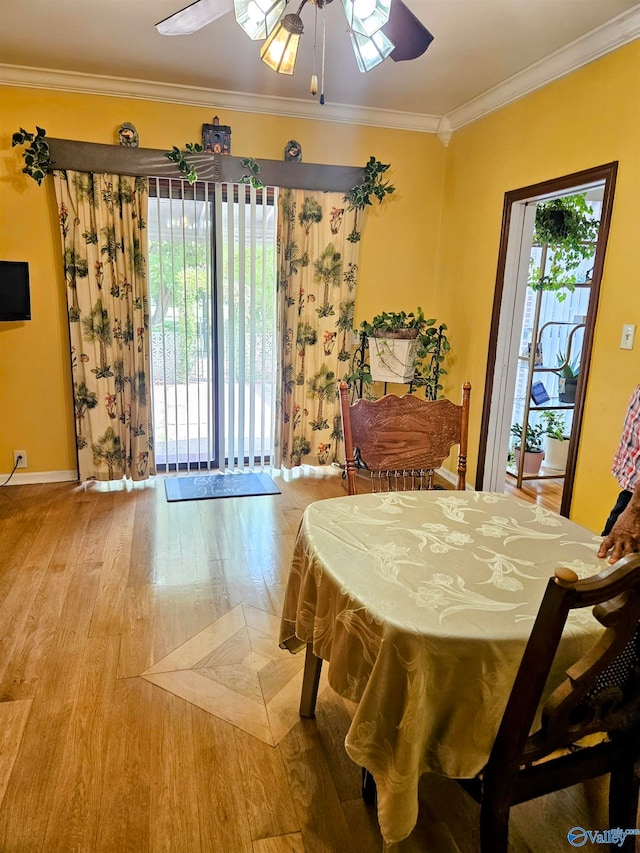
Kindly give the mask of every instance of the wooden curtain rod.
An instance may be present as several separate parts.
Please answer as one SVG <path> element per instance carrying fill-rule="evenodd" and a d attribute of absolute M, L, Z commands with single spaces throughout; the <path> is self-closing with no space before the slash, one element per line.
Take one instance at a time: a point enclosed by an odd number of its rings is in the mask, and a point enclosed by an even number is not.
<path fill-rule="evenodd" d="M 183 178 L 175 164 L 169 161 L 162 150 L 141 148 L 131 148 L 119 145 L 94 143 L 52 138 L 47 138 L 54 169 L 153 177 Z M 260 159 L 260 180 L 267 186 L 325 191 L 346 192 L 362 181 L 363 169 L 359 167 L 340 166 Z M 189 162 L 194 164 L 198 175 L 198 180 L 235 183 L 246 173 L 239 156 L 206 154 L 187 155 Z"/>

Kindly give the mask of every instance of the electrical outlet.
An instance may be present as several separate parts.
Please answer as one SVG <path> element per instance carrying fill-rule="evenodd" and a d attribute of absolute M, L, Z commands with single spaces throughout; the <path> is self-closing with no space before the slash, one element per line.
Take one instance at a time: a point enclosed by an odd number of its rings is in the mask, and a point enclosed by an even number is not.
<path fill-rule="evenodd" d="M 27 468 L 27 456 L 26 451 L 22 450 L 13 450 L 14 460 L 14 465 L 18 468 Z"/>

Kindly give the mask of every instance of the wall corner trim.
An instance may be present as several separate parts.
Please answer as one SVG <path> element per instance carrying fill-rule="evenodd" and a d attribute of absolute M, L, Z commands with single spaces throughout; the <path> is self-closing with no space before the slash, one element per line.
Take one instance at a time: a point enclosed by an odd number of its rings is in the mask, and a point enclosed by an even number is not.
<path fill-rule="evenodd" d="M 453 131 L 453 130 L 447 117 L 443 116 L 438 124 L 437 135 L 444 147 L 448 147 Z"/>

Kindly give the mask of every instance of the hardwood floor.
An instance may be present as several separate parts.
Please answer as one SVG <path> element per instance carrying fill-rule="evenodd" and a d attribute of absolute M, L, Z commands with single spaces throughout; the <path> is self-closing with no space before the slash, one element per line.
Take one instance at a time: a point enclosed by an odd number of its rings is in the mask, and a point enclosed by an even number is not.
<path fill-rule="evenodd" d="M 279 617 L 294 538 L 304 507 L 312 501 L 345 493 L 340 476 L 327 469 L 325 475 L 277 481 L 282 495 L 167 504 L 161 477 L 152 485 L 122 489 L 69 483 L 0 488 L 0 853 L 157 853 L 317 853 L 382 851 L 375 813 L 359 797 L 360 770 L 347 758 L 343 745 L 351 708 L 328 687 L 321 691 L 315 720 L 297 717 L 297 659 L 279 650 L 270 630 Z M 601 782 L 516 807 L 512 813 L 512 853 L 567 853 L 567 830 L 578 824 L 595 830 L 608 827 Z M 450 780 L 425 776 L 421 789 L 420 821 L 412 836 L 396 848 L 404 853 L 450 853 L 454 839 L 462 853 L 478 851 L 477 806 Z M 289 682 L 291 695 L 277 717 L 266 715 L 269 737 L 258 736 L 235 712 L 232 696 L 244 695 L 246 708 L 266 707 Z M 194 681 L 214 684 L 212 705 L 178 695 L 177 685 Z"/>
<path fill-rule="evenodd" d="M 514 477 L 506 475 L 504 492 L 511 494 L 515 494 L 523 499 L 528 500 L 555 512 L 560 512 L 564 483 L 562 478 L 524 480 L 521 489 L 517 489 L 515 485 L 516 481 Z"/>

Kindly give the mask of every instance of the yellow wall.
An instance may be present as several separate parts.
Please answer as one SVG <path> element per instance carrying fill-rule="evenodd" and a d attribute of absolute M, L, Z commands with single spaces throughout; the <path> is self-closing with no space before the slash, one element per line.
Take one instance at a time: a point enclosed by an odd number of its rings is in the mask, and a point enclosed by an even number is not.
<path fill-rule="evenodd" d="M 37 123 L 51 137 L 103 143 L 115 143 L 117 127 L 125 120 L 135 124 L 143 147 L 163 149 L 201 139 L 201 124 L 211 122 L 211 110 L 114 97 L 67 94 L 15 87 L 0 87 L 0 259 L 29 261 L 32 289 L 32 322 L 0 324 L 0 473 L 11 471 L 14 449 L 27 450 L 29 472 L 69 471 L 76 468 L 66 313 L 55 199 L 50 177 L 40 188 L 22 173 L 21 148 L 11 149 L 11 135 L 21 127 L 33 132 Z M 410 310 L 416 307 L 416 293 L 423 304 L 429 301 L 434 288 L 446 150 L 433 135 L 297 119 L 270 117 L 229 111 L 220 114 L 221 123 L 231 125 L 233 155 L 282 160 L 286 142 L 293 137 L 302 144 L 304 162 L 363 166 L 371 154 L 392 166 L 388 173 L 397 190 L 385 204 L 384 210 L 372 209 L 364 230 L 358 311 L 361 318 L 383 309 Z"/>
<path fill-rule="evenodd" d="M 468 378 L 473 384 L 473 420 L 471 430 L 470 467 L 474 467 L 484 380 L 504 192 L 613 161 L 619 161 L 612 225 L 607 250 L 571 514 L 572 518 L 599 533 L 618 489 L 610 470 L 631 391 L 640 380 L 640 338 L 631 352 L 619 349 L 623 323 L 635 323 L 640 330 L 640 108 L 640 42 L 634 42 L 453 134 L 447 159 L 436 309 L 439 316 L 451 318 L 451 340 L 456 359 L 450 376 L 454 386 Z"/>
<path fill-rule="evenodd" d="M 358 321 L 382 310 L 410 310 L 421 304 L 427 315 L 448 323 L 452 354 L 446 391 L 454 396 L 464 379 L 473 382 L 468 481 L 474 481 L 484 379 L 504 192 L 615 160 L 619 166 L 612 224 L 603 281 L 571 517 L 598 532 L 617 489 L 609 469 L 632 388 L 640 379 L 640 339 L 632 352 L 619 350 L 622 323 L 640 324 L 640 264 L 638 204 L 640 186 L 640 42 L 635 42 L 455 133 L 447 150 L 434 135 L 229 112 L 220 114 L 221 122 L 232 126 L 232 152 L 237 155 L 281 160 L 287 139 L 299 139 L 306 161 L 362 166 L 371 154 L 393 166 L 388 175 L 398 191 L 368 217 L 361 253 L 361 274 L 356 315 Z M 12 131 L 43 126 L 49 136 L 107 143 L 115 141 L 115 130 L 123 120 L 135 123 L 144 147 L 163 148 L 199 140 L 202 123 L 211 121 L 211 113 L 200 108 L 99 96 L 95 97 L 9 87 L 0 90 L 0 258 L 30 261 L 34 317 L 30 323 L 0 325 L 0 472 L 10 470 L 13 449 L 27 449 L 30 471 L 55 471 L 75 468 L 74 439 L 67 347 L 66 317 L 53 192 L 49 179 L 41 189 L 21 174 L 19 150 L 9 148 Z"/>

